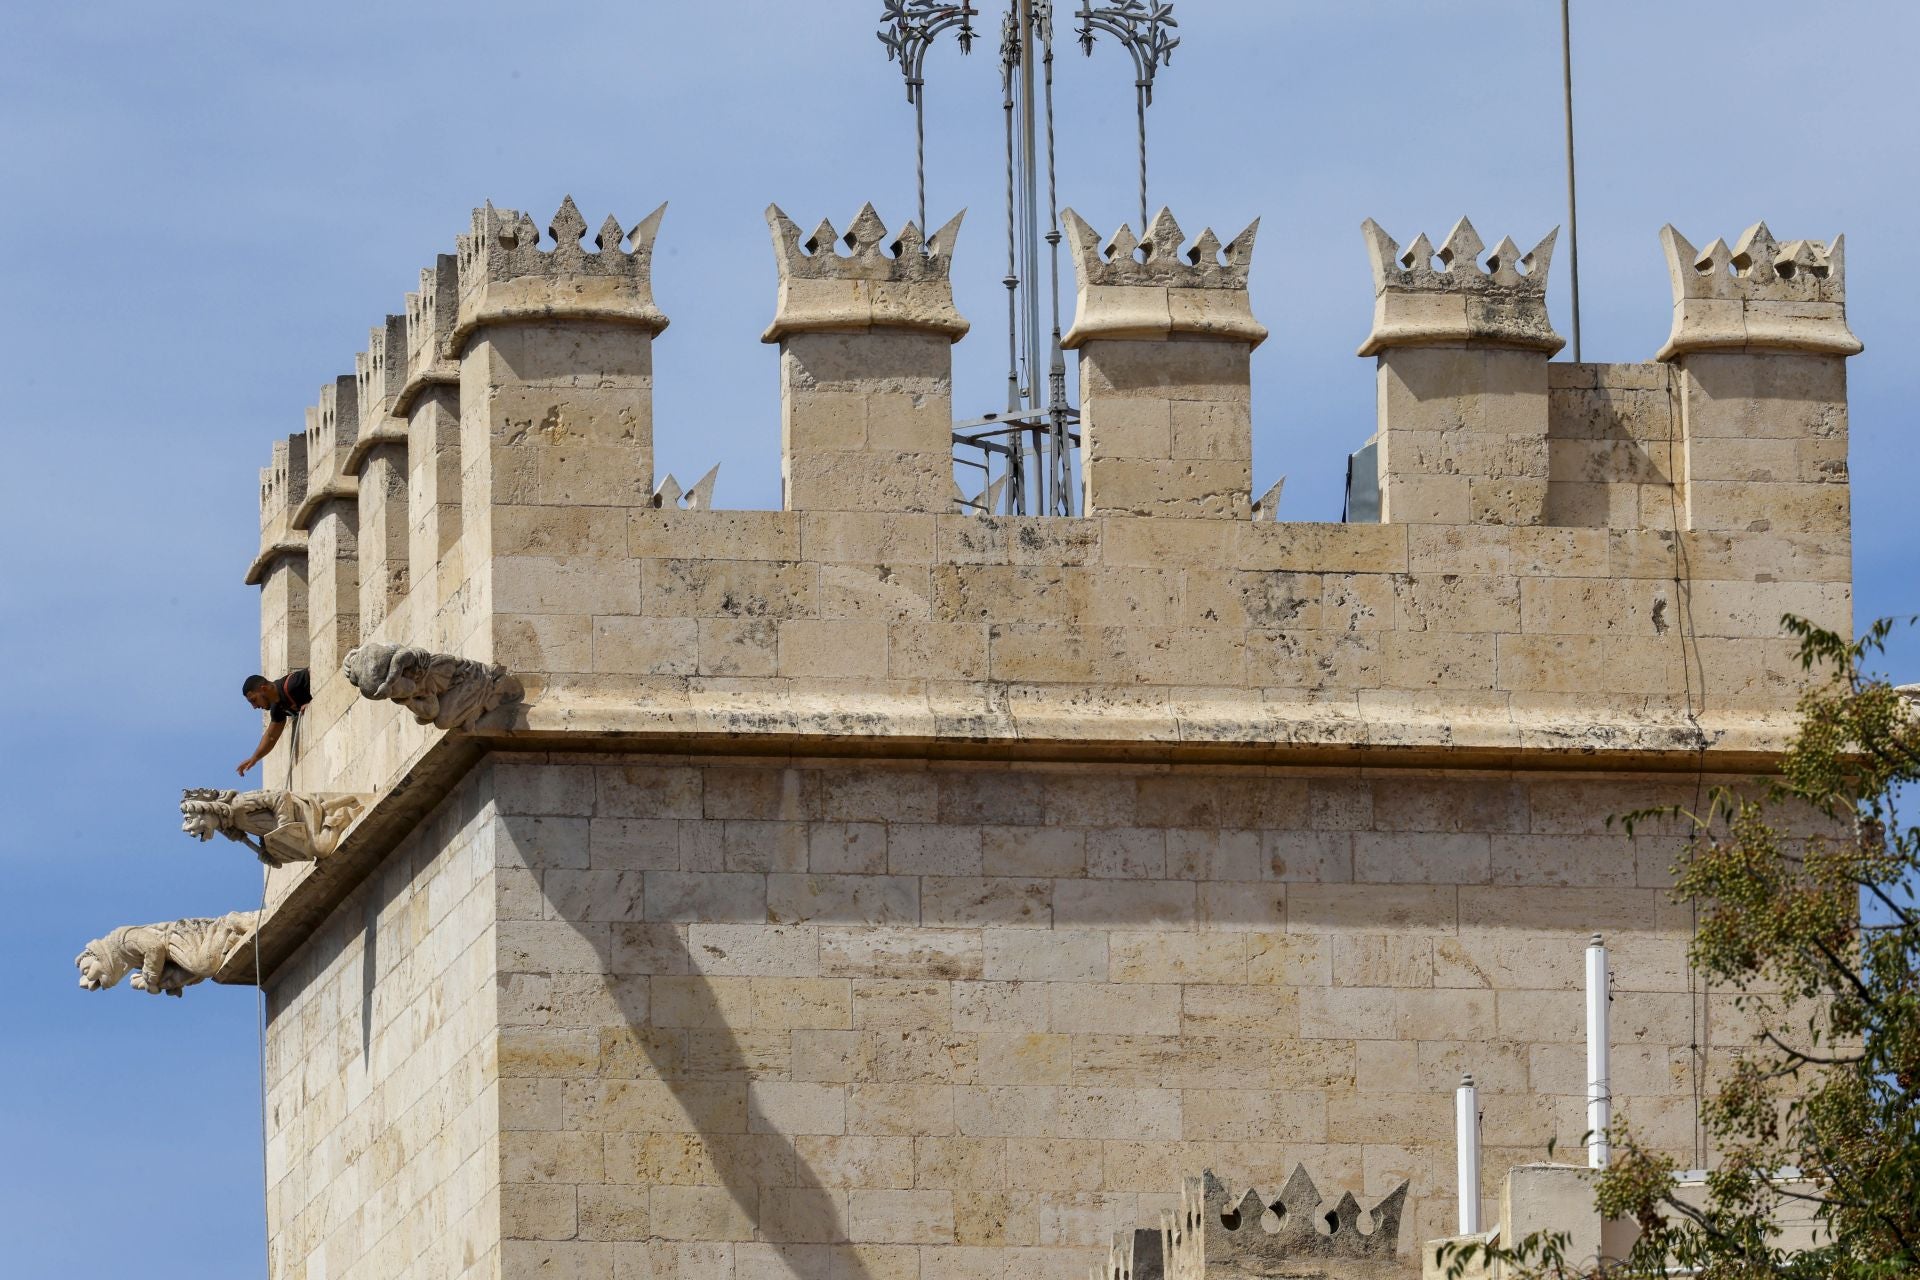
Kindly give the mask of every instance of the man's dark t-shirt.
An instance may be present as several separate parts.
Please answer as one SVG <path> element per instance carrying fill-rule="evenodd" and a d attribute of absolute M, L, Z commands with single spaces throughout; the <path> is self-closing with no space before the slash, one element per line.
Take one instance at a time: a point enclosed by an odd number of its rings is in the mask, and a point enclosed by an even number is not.
<path fill-rule="evenodd" d="M 276 692 L 276 701 L 269 710 L 271 721 L 282 724 L 290 715 L 298 716 L 311 701 L 309 669 L 299 668 L 291 671 L 279 680 L 271 682 Z"/>

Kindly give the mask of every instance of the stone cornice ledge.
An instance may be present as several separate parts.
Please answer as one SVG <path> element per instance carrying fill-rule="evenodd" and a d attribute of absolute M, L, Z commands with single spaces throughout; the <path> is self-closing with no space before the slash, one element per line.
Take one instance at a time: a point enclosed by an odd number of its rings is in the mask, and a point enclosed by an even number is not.
<path fill-rule="evenodd" d="M 310 492 L 302 502 L 292 518 L 291 524 L 296 529 L 305 531 L 321 505 L 330 501 L 341 500 L 357 502 L 358 494 L 358 480 L 355 475 L 330 477 L 324 485 Z"/>
<path fill-rule="evenodd" d="M 406 445 L 408 440 L 404 421 L 390 417 L 383 419 L 379 426 L 357 438 L 351 447 L 343 463 L 343 470 L 356 480 L 368 454 L 376 447 L 390 444 Z"/>
<path fill-rule="evenodd" d="M 1564 711 L 1473 715 L 1400 705 L 1252 702 L 1246 699 L 1168 696 L 1161 692 L 959 686 L 923 697 L 862 695 L 856 705 L 824 688 L 756 701 L 728 691 L 662 690 L 598 698 L 549 686 L 528 693 L 542 701 L 497 714 L 471 732 L 441 734 L 410 760 L 322 863 L 302 865 L 270 906 L 259 930 L 258 973 L 271 977 L 341 902 L 491 751 L 598 752 L 860 758 L 904 758 L 1368 768 L 1433 767 L 1521 770 L 1771 772 L 1793 731 L 1791 712 L 1706 714 L 1696 723 L 1679 714 L 1579 719 Z M 243 946 L 223 965 L 215 980 L 248 986 L 256 981 L 256 950 Z"/>
<path fill-rule="evenodd" d="M 265 580 L 266 575 L 276 561 L 284 557 L 295 556 L 305 557 L 308 553 L 308 535 L 304 530 L 292 532 L 285 537 L 274 540 L 264 547 L 249 565 L 244 578 L 245 585 L 258 586 Z"/>

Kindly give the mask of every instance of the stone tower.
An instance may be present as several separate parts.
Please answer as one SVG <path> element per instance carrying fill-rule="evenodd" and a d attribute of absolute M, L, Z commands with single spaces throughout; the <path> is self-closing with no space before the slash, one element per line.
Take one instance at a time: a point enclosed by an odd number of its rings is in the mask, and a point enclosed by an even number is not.
<path fill-rule="evenodd" d="M 214 975 L 267 989 L 268 1218 L 275 1280 L 571 1277 L 575 1280 L 1079 1280 L 1114 1235 L 1181 1208 L 1182 1176 L 1214 1170 L 1202 1200 L 1283 1184 L 1297 1209 L 1353 1223 L 1296 1166 L 1404 1220 L 1397 1253 L 1369 1243 L 1368 1274 L 1417 1273 L 1419 1241 L 1452 1229 L 1451 1085 L 1471 1069 L 1485 1107 L 1487 1185 L 1585 1129 L 1579 965 L 1595 930 L 1614 948 L 1615 1110 L 1681 1157 L 1694 1150 L 1693 1082 L 1742 1030 L 1687 973 L 1688 914 L 1665 899 L 1676 833 L 1607 822 L 1776 762 L 1803 679 L 1780 615 L 1850 628 L 1843 247 L 1751 233 L 1699 252 L 1668 228 L 1675 326 L 1655 363 L 1560 364 L 1544 301 L 1551 235 L 1527 256 L 1460 223 L 1438 251 L 1369 225 L 1381 523 L 1251 520 L 1252 233 L 1185 244 L 1171 215 L 1103 241 L 1073 216 L 1086 516 L 1066 518 L 955 515 L 949 458 L 951 344 L 966 333 L 947 280 L 959 226 L 890 235 L 872 210 L 810 236 L 772 209 L 784 510 L 692 510 L 654 501 L 651 254 L 661 217 L 588 229 L 569 200 L 548 226 L 489 205 L 272 456 L 261 483 L 262 664 L 312 664 L 315 700 L 262 800 L 201 792 L 202 834 L 254 820 L 281 856 L 257 930 Z"/>

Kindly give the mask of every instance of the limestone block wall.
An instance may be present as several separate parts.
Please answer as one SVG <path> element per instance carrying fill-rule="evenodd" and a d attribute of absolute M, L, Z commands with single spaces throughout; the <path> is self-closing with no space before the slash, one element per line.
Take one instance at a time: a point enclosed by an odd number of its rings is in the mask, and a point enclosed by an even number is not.
<path fill-rule="evenodd" d="M 1675 837 L 1603 824 L 1777 759 L 1805 681 L 1780 615 L 1851 628 L 1841 247 L 1747 235 L 1737 250 L 1667 239 L 1676 324 L 1657 365 L 1557 365 L 1544 299 L 1550 245 L 1485 249 L 1464 221 L 1437 252 L 1371 227 L 1383 524 L 1256 523 L 1250 514 L 1252 230 L 1186 247 L 1170 215 L 1102 244 L 1074 217 L 1086 494 L 1081 517 L 973 517 L 948 510 L 951 344 L 965 333 L 947 278 L 958 225 L 888 238 L 873 210 L 807 238 L 775 209 L 783 510 L 667 510 L 652 506 L 653 247 L 661 216 L 588 230 L 569 200 L 548 225 L 489 205 L 274 456 L 261 484 L 262 661 L 313 666 L 315 699 L 268 784 L 367 796 L 365 812 L 326 861 L 274 869 L 257 946 L 269 991 L 269 1213 L 277 1275 L 950 1280 L 1081 1273 L 1117 1227 L 1150 1220 L 1194 1170 L 1273 1187 L 1302 1161 L 1326 1184 L 1378 1197 L 1410 1178 L 1409 1242 L 1450 1227 L 1450 1087 L 1472 1069 L 1487 1105 L 1487 1183 L 1584 1129 L 1579 955 L 1596 930 L 1614 946 L 1617 1104 L 1647 1135 L 1691 1164 L 1693 1085 L 1751 1030 L 1685 971 L 1688 918 L 1663 895 Z M 371 640 L 506 664 L 526 697 L 446 733 L 346 684 L 339 657 Z M 237 954 L 221 980 L 255 980 Z"/>
<path fill-rule="evenodd" d="M 1565 362 L 1548 364 L 1548 398 L 1546 523 L 1556 526 L 1662 530 L 1685 529 L 1685 445 L 1681 435 L 1670 367 L 1664 364 L 1578 364 Z"/>
<path fill-rule="evenodd" d="M 444 1280 L 498 1276 L 499 1128 L 495 856 L 499 843 L 487 769 L 477 770 L 314 931 L 305 948 L 269 982 L 265 1056 L 268 1249 L 270 1280 Z"/>
<path fill-rule="evenodd" d="M 1616 1104 L 1657 1146 L 1690 1163 L 1695 1056 L 1746 1034 L 1691 990 L 1684 957 L 1690 918 L 1662 894 L 1677 839 L 1645 828 L 1630 840 L 1606 816 L 1694 797 L 1695 779 L 1128 766 L 1028 767 L 531 755 L 497 757 L 502 1259 L 507 1276 L 1077 1277 L 1116 1227 L 1156 1221 L 1183 1169 L 1212 1168 L 1235 1185 L 1275 1185 L 1303 1160 L 1323 1182 L 1378 1197 L 1411 1178 L 1407 1241 L 1445 1234 L 1452 1223 L 1452 1087 L 1467 1069 L 1482 1085 L 1489 1198 L 1509 1165 L 1577 1147 L 1584 1128 L 1582 948 L 1596 930 L 1613 948 Z"/>

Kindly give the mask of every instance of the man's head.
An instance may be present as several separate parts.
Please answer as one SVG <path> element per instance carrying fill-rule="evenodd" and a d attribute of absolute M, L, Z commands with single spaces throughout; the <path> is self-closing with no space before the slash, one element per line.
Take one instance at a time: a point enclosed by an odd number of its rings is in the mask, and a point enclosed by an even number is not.
<path fill-rule="evenodd" d="M 273 683 L 261 675 L 255 674 L 247 677 L 243 683 L 243 694 L 250 705 L 259 710 L 268 710 L 278 701 L 278 693 Z"/>

